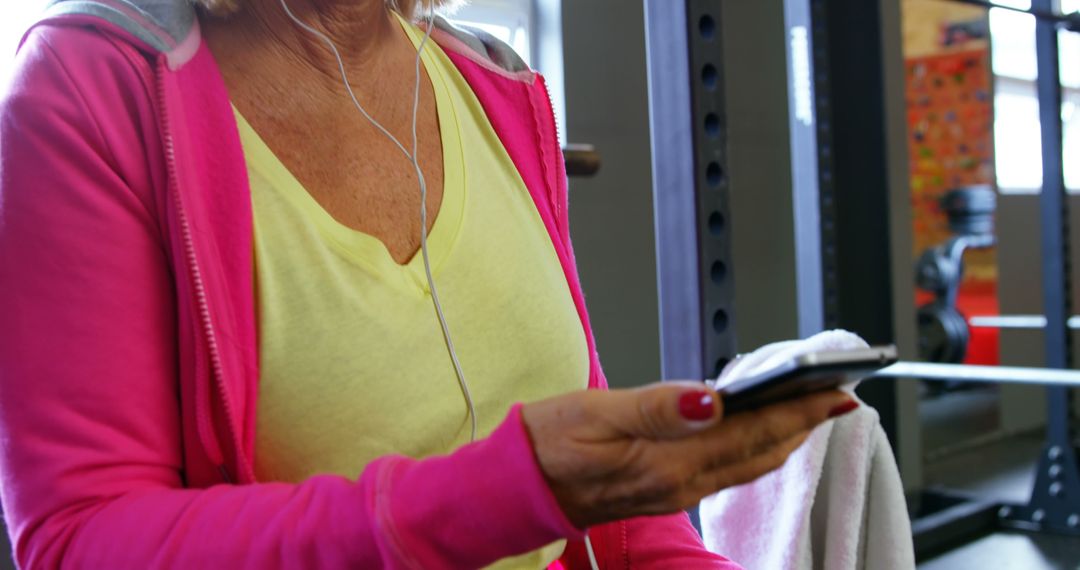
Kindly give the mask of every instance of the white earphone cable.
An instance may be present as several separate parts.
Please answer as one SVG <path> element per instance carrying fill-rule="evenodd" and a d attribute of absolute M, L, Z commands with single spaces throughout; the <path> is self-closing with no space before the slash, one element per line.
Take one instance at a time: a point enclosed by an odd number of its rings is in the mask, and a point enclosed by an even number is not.
<path fill-rule="evenodd" d="M 590 538 L 586 530 L 585 537 L 585 544 L 588 557 L 592 570 L 599 570 L 599 567 L 594 551 Z"/>
<path fill-rule="evenodd" d="M 431 267 L 427 243 L 427 190 L 426 181 L 418 162 L 417 151 L 418 143 L 417 128 L 420 93 L 422 53 L 430 38 L 434 25 L 434 13 L 428 13 L 426 32 L 418 48 L 415 64 L 415 83 L 412 122 L 412 148 L 411 152 L 395 137 L 366 111 L 357 98 L 349 82 L 342 57 L 332 40 L 321 32 L 306 24 L 293 14 L 289 8 L 286 0 L 280 0 L 283 8 L 290 19 L 299 26 L 325 43 L 335 56 L 344 85 L 348 94 L 356 107 L 364 117 L 398 147 L 414 167 L 419 183 L 421 198 L 420 209 L 421 231 L 421 248 L 427 281 L 448 351 L 454 367 L 467 406 L 471 424 L 471 441 L 477 441 L 477 416 L 472 396 L 454 346 L 449 328 L 439 298 Z M 593 570 L 600 570 L 589 536 L 586 532 L 585 543 L 590 564 Z"/>
<path fill-rule="evenodd" d="M 300 20 L 289 8 L 286 0 L 280 0 L 280 4 L 287 15 L 294 23 L 323 42 L 335 56 L 345 89 L 354 104 L 366 120 L 374 126 L 398 147 L 413 166 L 418 179 L 421 197 L 420 208 L 421 232 L 421 253 L 424 263 L 426 276 L 433 303 L 442 331 L 449 355 L 451 359 L 466 403 L 471 424 L 471 432 L 470 441 L 476 441 L 478 429 L 475 405 L 456 351 L 438 294 L 431 267 L 427 243 L 427 190 L 426 181 L 418 162 L 417 149 L 417 129 L 420 94 L 422 53 L 429 40 L 434 27 L 434 12 L 429 12 L 427 20 L 427 30 L 418 48 L 415 63 L 415 82 L 412 118 L 412 148 L 411 152 L 394 136 L 367 112 L 356 96 L 349 82 L 342 56 L 333 41 L 323 33 Z"/>

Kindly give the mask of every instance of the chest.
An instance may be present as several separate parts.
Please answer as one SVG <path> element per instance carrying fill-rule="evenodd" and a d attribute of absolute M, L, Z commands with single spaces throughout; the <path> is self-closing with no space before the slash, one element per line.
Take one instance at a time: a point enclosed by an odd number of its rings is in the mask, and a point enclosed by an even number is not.
<path fill-rule="evenodd" d="M 348 228 L 375 236 L 397 262 L 403 263 L 413 256 L 419 246 L 421 190 L 416 167 L 396 145 L 374 125 L 367 122 L 352 105 L 335 105 L 304 119 L 283 119 L 256 116 L 253 120 L 256 129 L 279 158 L 328 214 Z M 444 190 L 443 149 L 433 95 L 428 95 L 417 122 L 417 162 L 427 188 L 427 230 L 431 230 L 442 206 Z M 406 149 L 411 150 L 410 119 L 397 120 L 391 131 Z"/>
<path fill-rule="evenodd" d="M 412 154 L 413 100 L 415 83 L 398 77 L 359 101 L 374 122 L 365 117 L 346 93 L 323 89 L 283 89 L 254 82 L 244 84 L 231 94 L 234 103 L 281 162 L 319 205 L 337 221 L 350 229 L 371 235 L 381 242 L 396 262 L 403 264 L 413 257 L 420 244 L 421 191 L 417 168 L 398 144 Z M 426 69 L 422 71 L 416 121 L 416 159 L 426 187 L 427 230 L 431 230 L 440 212 L 444 193 L 444 154 L 439 106 L 432 80 Z"/>
<path fill-rule="evenodd" d="M 355 473 L 373 458 L 393 452 L 418 457 L 445 453 L 468 441 L 469 417 L 426 288 L 423 264 L 414 259 L 401 267 L 390 260 L 366 236 L 321 216 L 308 195 L 265 161 L 252 132 L 245 129 L 254 204 L 260 340 L 260 385 L 257 468 L 263 480 L 300 480 L 314 473 Z M 439 218 L 429 238 L 432 270 L 476 406 L 481 434 L 494 429 L 514 401 L 531 401 L 587 386 L 589 371 L 587 341 L 550 235 L 516 169 L 478 112 L 463 101 L 454 117 L 460 138 L 447 137 L 447 191 Z"/>

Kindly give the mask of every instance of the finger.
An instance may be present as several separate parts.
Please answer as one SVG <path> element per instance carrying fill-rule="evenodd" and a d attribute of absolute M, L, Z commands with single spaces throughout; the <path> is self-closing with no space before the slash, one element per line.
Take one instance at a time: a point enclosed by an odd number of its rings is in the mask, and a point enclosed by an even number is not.
<path fill-rule="evenodd" d="M 753 482 L 761 477 L 782 467 L 794 452 L 800 448 L 810 435 L 810 430 L 796 435 L 766 451 L 743 462 L 700 474 L 696 479 L 695 483 L 682 500 L 688 503 L 684 508 L 695 505 L 703 498 L 725 489 Z"/>
<path fill-rule="evenodd" d="M 728 436 L 728 444 L 743 446 L 736 456 L 746 458 L 761 454 L 800 433 L 810 431 L 830 418 L 853 410 L 859 405 L 849 394 L 839 391 L 826 391 L 736 415 L 726 421 L 726 428 L 734 432 Z"/>
<path fill-rule="evenodd" d="M 801 433 L 810 431 L 836 413 L 855 404 L 850 395 L 839 391 L 827 391 L 752 411 L 743 412 L 727 418 L 707 430 L 681 441 L 673 442 L 663 453 L 671 460 L 677 460 L 698 472 L 710 471 L 717 468 L 746 461 L 767 451 Z"/>
<path fill-rule="evenodd" d="M 806 431 L 795 435 L 764 452 L 743 463 L 737 464 L 721 471 L 714 472 L 715 477 L 712 482 L 713 487 L 718 484 L 728 487 L 749 483 L 783 466 L 791 455 L 804 444 L 812 432 Z"/>
<path fill-rule="evenodd" d="M 618 390 L 610 392 L 610 396 L 596 402 L 598 408 L 594 411 L 615 428 L 628 436 L 653 440 L 668 440 L 685 438 L 704 431 L 719 423 L 722 415 L 722 408 L 718 394 L 701 382 L 667 382 L 632 390 Z"/>
<path fill-rule="evenodd" d="M 751 482 L 781 467 L 795 450 L 805 442 L 811 432 L 803 432 L 794 436 L 765 452 L 738 463 L 733 464 L 729 463 L 713 470 L 702 470 L 691 476 L 687 475 L 684 481 L 670 492 L 655 495 L 650 502 L 648 497 L 643 497 L 645 501 L 635 504 L 636 514 L 661 514 L 695 506 L 705 497 L 726 489 Z"/>

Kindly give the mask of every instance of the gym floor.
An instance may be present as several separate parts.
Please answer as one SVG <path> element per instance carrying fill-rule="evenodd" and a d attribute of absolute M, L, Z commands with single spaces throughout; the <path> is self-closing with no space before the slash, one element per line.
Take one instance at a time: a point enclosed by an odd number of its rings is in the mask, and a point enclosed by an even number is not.
<path fill-rule="evenodd" d="M 929 458 L 924 475 L 928 487 L 946 488 L 975 496 L 1019 503 L 1027 502 L 1034 480 L 1034 466 L 1044 444 L 1042 431 L 1008 437 L 964 450 L 950 452 L 958 441 L 986 433 L 996 425 L 996 395 L 991 391 L 970 391 L 950 394 L 923 404 L 924 436 Z M 918 564 L 919 570 L 981 570 L 989 568 L 1000 570 L 1080 570 L 1080 538 L 1043 534 L 1003 532 L 986 536 Z"/>

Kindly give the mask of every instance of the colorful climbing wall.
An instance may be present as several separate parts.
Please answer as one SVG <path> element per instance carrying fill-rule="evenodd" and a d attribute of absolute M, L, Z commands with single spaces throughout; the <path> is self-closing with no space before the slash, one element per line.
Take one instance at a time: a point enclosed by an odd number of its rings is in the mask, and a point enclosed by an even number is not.
<path fill-rule="evenodd" d="M 949 189 L 961 186 L 994 183 L 992 79 L 988 49 L 950 53 L 907 60 L 907 97 L 911 186 L 913 205 L 915 258 L 927 248 L 945 241 L 949 236 L 946 218 L 939 206 L 940 199 Z M 973 253 L 969 259 L 966 274 L 970 280 L 996 280 L 996 264 L 991 251 Z"/>
<path fill-rule="evenodd" d="M 989 49 L 958 51 L 908 59 L 906 65 L 910 173 L 914 231 L 913 262 L 928 248 L 946 241 L 950 236 L 946 217 L 940 206 L 941 197 L 949 190 L 957 187 L 980 184 L 994 184 L 993 112 L 992 78 Z M 958 302 L 959 309 L 967 316 L 996 314 L 998 310 L 996 253 L 993 249 L 969 252 L 965 257 L 965 277 Z M 998 356 L 996 332 L 974 329 L 967 363 L 995 364 Z M 927 301 L 927 295 L 920 295 L 918 302 Z"/>

